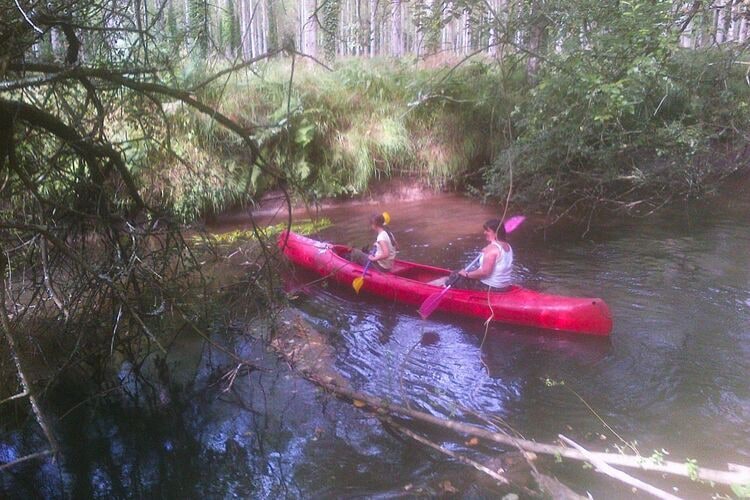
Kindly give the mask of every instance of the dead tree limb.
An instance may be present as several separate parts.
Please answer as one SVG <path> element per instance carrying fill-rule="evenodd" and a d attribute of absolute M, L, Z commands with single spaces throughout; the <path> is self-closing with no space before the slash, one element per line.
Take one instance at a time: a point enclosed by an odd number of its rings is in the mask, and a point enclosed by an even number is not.
<path fill-rule="evenodd" d="M 0 472 L 6 469 L 8 469 L 24 462 L 45 457 L 54 453 L 50 450 L 47 450 L 39 452 L 33 454 L 27 455 L 16 460 L 6 463 L 0 465 Z"/>
<path fill-rule="evenodd" d="M 587 450 L 572 440 L 563 435 L 559 435 L 560 439 L 582 453 L 587 456 L 596 469 L 598 471 L 606 475 L 631 486 L 639 489 L 663 500 L 680 500 L 680 498 L 644 482 L 610 466 L 609 464 L 594 456 Z"/>
<path fill-rule="evenodd" d="M 470 466 L 487 475 L 501 484 L 509 484 L 509 480 L 497 471 L 494 471 L 476 461 L 447 449 L 397 423 L 393 419 L 387 418 L 382 418 L 386 423 L 412 439 L 452 458 L 459 462 Z"/>
<path fill-rule="evenodd" d="M 15 365 L 17 374 L 23 391 L 29 399 L 30 404 L 36 420 L 43 432 L 49 444 L 50 449 L 47 453 L 56 454 L 58 449 L 57 440 L 52 432 L 51 427 L 45 415 L 41 409 L 35 394 L 23 368 L 23 365 L 19 355 L 14 334 L 13 328 L 9 320 L 9 315 L 6 306 L 5 275 L 6 262 L 5 259 L 0 259 L 0 276 L 2 279 L 0 282 L 0 324 L 9 347 L 9 351 Z"/>

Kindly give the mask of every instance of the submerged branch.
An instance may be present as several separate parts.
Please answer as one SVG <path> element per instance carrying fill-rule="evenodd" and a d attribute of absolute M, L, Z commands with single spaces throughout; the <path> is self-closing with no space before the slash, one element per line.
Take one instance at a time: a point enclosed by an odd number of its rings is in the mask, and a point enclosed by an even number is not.
<path fill-rule="evenodd" d="M 501 471 L 494 471 L 476 461 L 447 449 L 444 447 L 416 433 L 397 423 L 393 419 L 387 418 L 382 418 L 386 423 L 405 435 L 424 445 L 425 445 L 462 463 L 470 466 L 487 475 L 501 484 L 509 484 L 509 480 L 499 473 Z"/>
<path fill-rule="evenodd" d="M 53 450 L 45 450 L 43 451 L 24 456 L 16 460 L 6 463 L 0 465 L 0 472 L 25 462 L 36 459 L 42 458 L 46 456 L 54 454 Z"/>
<path fill-rule="evenodd" d="M 585 455 L 591 461 L 598 471 L 617 480 L 646 492 L 658 498 L 665 500 L 679 500 L 679 497 L 671 494 L 646 483 L 612 467 L 602 460 L 594 456 L 587 450 L 572 440 L 562 435 L 558 435 L 560 439 Z"/>

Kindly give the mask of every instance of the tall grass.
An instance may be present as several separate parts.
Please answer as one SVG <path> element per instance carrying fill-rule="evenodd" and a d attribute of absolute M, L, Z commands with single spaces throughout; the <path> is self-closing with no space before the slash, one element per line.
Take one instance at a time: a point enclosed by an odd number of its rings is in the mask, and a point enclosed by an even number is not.
<path fill-rule="evenodd" d="M 423 69 L 391 61 L 346 61 L 332 71 L 296 60 L 293 83 L 290 90 L 291 61 L 281 59 L 214 83 L 201 97 L 213 103 L 224 113 L 241 123 L 260 125 L 255 134 L 266 160 L 285 172 L 300 195 L 313 198 L 363 193 L 373 181 L 394 176 L 410 177 L 436 189 L 461 184 L 490 160 L 504 140 L 503 125 L 513 107 L 499 71 L 481 63 L 472 63 L 453 71 L 446 69 Z M 157 184 L 171 199 L 178 214 L 187 219 L 250 202 L 272 185 L 248 160 L 249 156 L 240 143 L 205 118 L 179 110 L 172 118 L 175 123 L 174 141 L 183 161 L 161 157 Z"/>

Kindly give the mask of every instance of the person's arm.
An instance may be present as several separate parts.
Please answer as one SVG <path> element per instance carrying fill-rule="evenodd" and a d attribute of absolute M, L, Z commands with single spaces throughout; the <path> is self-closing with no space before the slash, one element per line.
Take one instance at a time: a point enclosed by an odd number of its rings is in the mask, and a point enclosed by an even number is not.
<path fill-rule="evenodd" d="M 463 270 L 459 272 L 459 275 L 472 279 L 480 279 L 490 275 L 495 265 L 496 260 L 498 256 L 496 252 L 489 251 L 484 254 L 483 262 L 481 268 L 476 269 L 472 271 L 467 271 Z"/>
<path fill-rule="evenodd" d="M 375 255 L 370 255 L 369 260 L 374 262 L 385 259 L 389 258 L 389 252 L 387 246 L 383 241 L 378 240 L 376 243 L 379 251 L 376 252 Z"/>

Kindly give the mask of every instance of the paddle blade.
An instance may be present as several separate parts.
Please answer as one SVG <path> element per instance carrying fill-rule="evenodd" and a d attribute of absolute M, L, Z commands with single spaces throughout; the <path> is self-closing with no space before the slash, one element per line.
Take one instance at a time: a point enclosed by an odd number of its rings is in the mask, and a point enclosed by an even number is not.
<path fill-rule="evenodd" d="M 506 233 L 512 232 L 525 220 L 526 216 L 512 216 L 508 220 L 504 222 L 504 225 Z"/>
<path fill-rule="evenodd" d="M 423 302 L 418 311 L 423 320 L 430 316 L 437 308 L 447 290 L 447 288 L 444 290 L 431 295 Z"/>
<path fill-rule="evenodd" d="M 352 285 L 353 288 L 358 295 L 364 283 L 364 278 L 362 277 L 358 277 L 353 280 Z"/>

